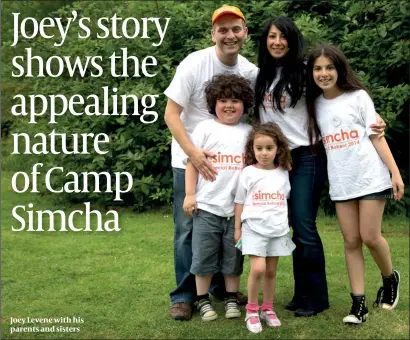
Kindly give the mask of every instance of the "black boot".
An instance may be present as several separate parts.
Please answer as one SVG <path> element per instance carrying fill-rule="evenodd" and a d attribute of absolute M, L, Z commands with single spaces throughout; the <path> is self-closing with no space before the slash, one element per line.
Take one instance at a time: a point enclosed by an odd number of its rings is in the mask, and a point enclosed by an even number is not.
<path fill-rule="evenodd" d="M 396 307 L 399 299 L 399 291 L 400 275 L 397 270 L 393 270 L 393 272 L 390 276 L 386 277 L 382 276 L 383 285 L 378 291 L 376 300 L 373 305 L 375 307 L 379 307 L 383 309 L 391 310 Z"/>
<path fill-rule="evenodd" d="M 368 310 L 365 303 L 365 294 L 355 295 L 351 293 L 352 301 L 352 306 L 349 315 L 343 318 L 343 320 L 344 324 L 349 325 L 355 325 L 360 324 L 366 321 L 368 314 Z"/>

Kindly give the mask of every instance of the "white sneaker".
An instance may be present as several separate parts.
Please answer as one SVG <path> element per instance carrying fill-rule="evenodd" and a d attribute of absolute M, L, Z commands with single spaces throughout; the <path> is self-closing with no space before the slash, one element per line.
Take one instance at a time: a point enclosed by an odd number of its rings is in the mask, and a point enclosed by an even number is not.
<path fill-rule="evenodd" d="M 198 304 L 198 308 L 200 312 L 201 317 L 203 321 L 212 321 L 217 319 L 218 317 L 217 313 L 214 310 L 209 300 L 210 299 L 201 299 Z"/>
<path fill-rule="evenodd" d="M 345 325 L 357 325 L 361 324 L 367 320 L 368 315 L 368 311 L 365 300 L 365 296 L 364 294 L 360 295 L 354 295 L 351 293 L 352 302 L 352 306 L 349 315 L 348 315 L 342 319 Z"/>
<path fill-rule="evenodd" d="M 399 293 L 400 275 L 397 270 L 393 270 L 393 274 L 389 277 L 383 277 L 383 286 L 379 289 L 375 303 L 372 305 L 375 307 L 377 306 L 383 309 L 388 310 L 393 310 L 397 306 L 399 298 Z"/>
<path fill-rule="evenodd" d="M 276 314 L 274 311 L 262 311 L 260 315 L 260 319 L 265 321 L 268 327 L 277 327 L 281 326 L 281 323 Z"/>
<path fill-rule="evenodd" d="M 262 332 L 262 326 L 260 320 L 259 314 L 257 313 L 248 313 L 247 311 L 246 315 L 245 320 L 247 328 L 250 332 L 254 333 L 258 333 Z"/>
<path fill-rule="evenodd" d="M 241 312 L 238 305 L 237 300 L 233 298 L 231 298 L 225 300 L 225 317 L 229 319 L 234 318 L 238 318 L 241 316 Z"/>

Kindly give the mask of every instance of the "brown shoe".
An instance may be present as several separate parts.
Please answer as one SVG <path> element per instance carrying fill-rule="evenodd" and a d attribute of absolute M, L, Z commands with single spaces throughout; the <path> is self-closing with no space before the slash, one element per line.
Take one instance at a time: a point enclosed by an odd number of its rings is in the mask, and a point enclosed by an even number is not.
<path fill-rule="evenodd" d="M 239 305 L 246 305 L 248 301 L 248 297 L 239 291 L 237 293 L 237 300 Z"/>
<path fill-rule="evenodd" d="M 172 305 L 169 311 L 170 316 L 175 320 L 186 321 L 191 319 L 192 315 L 192 308 L 191 304 L 184 302 L 180 303 L 176 303 Z"/>

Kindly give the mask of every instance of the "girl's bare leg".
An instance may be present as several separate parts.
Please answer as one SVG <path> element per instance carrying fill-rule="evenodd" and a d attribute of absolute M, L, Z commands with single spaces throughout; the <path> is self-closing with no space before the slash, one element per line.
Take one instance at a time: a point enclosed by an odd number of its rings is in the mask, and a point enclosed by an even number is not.
<path fill-rule="evenodd" d="M 342 234 L 344 239 L 345 257 L 352 294 L 364 294 L 364 274 L 365 270 L 361 236 L 360 232 L 359 215 L 359 204 L 357 200 L 351 200 L 353 201 L 341 202 L 336 202 L 336 210 Z"/>

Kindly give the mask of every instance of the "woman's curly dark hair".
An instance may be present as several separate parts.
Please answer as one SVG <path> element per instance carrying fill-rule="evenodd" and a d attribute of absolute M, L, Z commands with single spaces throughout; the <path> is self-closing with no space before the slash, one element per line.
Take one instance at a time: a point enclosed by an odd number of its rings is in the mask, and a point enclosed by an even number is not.
<path fill-rule="evenodd" d="M 275 166 L 279 166 L 288 171 L 291 169 L 292 159 L 289 147 L 287 138 L 283 134 L 281 130 L 277 124 L 273 123 L 266 123 L 262 124 L 255 125 L 248 135 L 246 144 L 245 149 L 245 161 L 246 165 L 252 165 L 257 163 L 254 150 L 254 140 L 257 135 L 263 135 L 271 137 L 277 146 L 277 153 L 274 162 Z"/>
<path fill-rule="evenodd" d="M 245 78 L 232 74 L 220 74 L 213 76 L 212 80 L 206 83 L 205 93 L 208 109 L 211 114 L 216 115 L 215 109 L 217 100 L 220 99 L 224 99 L 233 98 L 241 100 L 243 102 L 244 110 L 243 114 L 247 114 L 253 106 L 254 98 L 254 93 L 250 81 Z"/>

